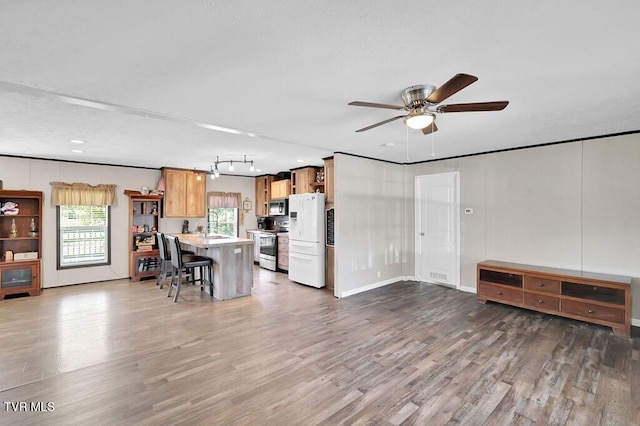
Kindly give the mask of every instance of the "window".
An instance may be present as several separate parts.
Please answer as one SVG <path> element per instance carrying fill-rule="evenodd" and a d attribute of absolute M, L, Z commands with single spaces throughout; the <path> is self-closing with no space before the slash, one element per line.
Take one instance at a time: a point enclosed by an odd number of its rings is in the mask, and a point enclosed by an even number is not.
<path fill-rule="evenodd" d="M 227 235 L 237 237 L 239 232 L 238 219 L 238 208 L 209 208 L 207 216 L 207 228 L 209 233 Z"/>
<path fill-rule="evenodd" d="M 86 206 L 58 205 L 57 210 L 57 269 L 103 265 L 110 265 L 110 206 Z"/>

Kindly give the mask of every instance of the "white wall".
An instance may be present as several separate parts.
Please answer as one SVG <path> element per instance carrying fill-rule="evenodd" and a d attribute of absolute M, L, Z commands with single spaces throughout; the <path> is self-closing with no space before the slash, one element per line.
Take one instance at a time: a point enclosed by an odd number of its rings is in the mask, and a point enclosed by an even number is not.
<path fill-rule="evenodd" d="M 138 190 L 143 186 L 155 189 L 162 173 L 158 170 L 111 166 L 105 166 L 42 160 L 24 159 L 0 156 L 0 178 L 3 182 L 3 188 L 17 190 L 21 189 L 40 191 L 44 192 L 43 225 L 40 231 L 43 239 L 42 268 L 42 288 L 65 285 L 116 279 L 128 277 L 128 248 L 129 244 L 128 221 L 128 198 L 124 193 L 125 189 Z M 93 185 L 102 184 L 116 184 L 117 202 L 111 209 L 111 245 L 111 265 L 57 271 L 56 266 L 56 208 L 51 205 L 51 182 L 58 181 L 70 183 L 81 182 Z M 243 197 L 249 197 L 255 205 L 254 178 L 222 176 L 218 180 L 207 180 L 207 191 L 241 192 Z M 183 219 L 160 219 L 160 229 L 164 232 L 180 232 Z M 250 211 L 245 217 L 240 236 L 245 237 L 245 229 L 257 227 L 254 211 Z M 206 222 L 206 217 L 201 219 L 189 218 L 192 230 L 198 221 Z"/>
<path fill-rule="evenodd" d="M 396 281 L 403 273 L 405 234 L 404 230 L 405 218 L 404 174 L 403 166 L 339 154 L 335 154 L 335 202 L 336 212 L 335 227 L 336 293 L 339 298 Z"/>

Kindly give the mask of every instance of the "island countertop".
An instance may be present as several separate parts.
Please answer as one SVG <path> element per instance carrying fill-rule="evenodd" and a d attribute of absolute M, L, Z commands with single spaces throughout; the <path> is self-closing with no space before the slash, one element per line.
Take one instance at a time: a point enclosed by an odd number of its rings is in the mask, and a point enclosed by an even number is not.
<path fill-rule="evenodd" d="M 218 235 L 208 235 L 201 237 L 197 234 L 169 234 L 176 236 L 181 243 L 197 248 L 212 248 L 233 245 L 253 244 L 255 240 L 251 239 L 233 237 Z"/>

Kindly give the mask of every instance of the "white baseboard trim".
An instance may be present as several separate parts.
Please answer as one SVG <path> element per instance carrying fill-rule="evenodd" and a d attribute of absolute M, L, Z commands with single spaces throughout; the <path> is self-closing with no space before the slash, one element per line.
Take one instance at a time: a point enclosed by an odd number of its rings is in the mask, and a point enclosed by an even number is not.
<path fill-rule="evenodd" d="M 390 279 L 374 283 L 360 287 L 354 289 L 341 292 L 339 297 L 342 298 L 350 296 L 371 290 L 378 288 L 398 282 L 401 279 L 397 278 L 392 278 L 394 279 Z"/>
<path fill-rule="evenodd" d="M 640 327 L 640 319 L 632 318 L 631 321 L 631 323 L 633 326 Z"/>
<path fill-rule="evenodd" d="M 460 287 L 460 291 L 461 291 L 469 293 L 474 293 L 474 295 L 477 291 L 476 292 L 476 287 L 472 287 L 462 286 Z"/>

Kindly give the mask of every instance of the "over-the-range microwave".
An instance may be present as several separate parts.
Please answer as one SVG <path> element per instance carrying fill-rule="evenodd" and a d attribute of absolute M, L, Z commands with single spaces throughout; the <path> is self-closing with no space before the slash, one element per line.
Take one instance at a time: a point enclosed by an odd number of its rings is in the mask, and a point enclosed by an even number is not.
<path fill-rule="evenodd" d="M 274 200 L 269 203 L 269 216 L 277 216 L 288 215 L 288 199 L 284 199 L 280 200 Z"/>

